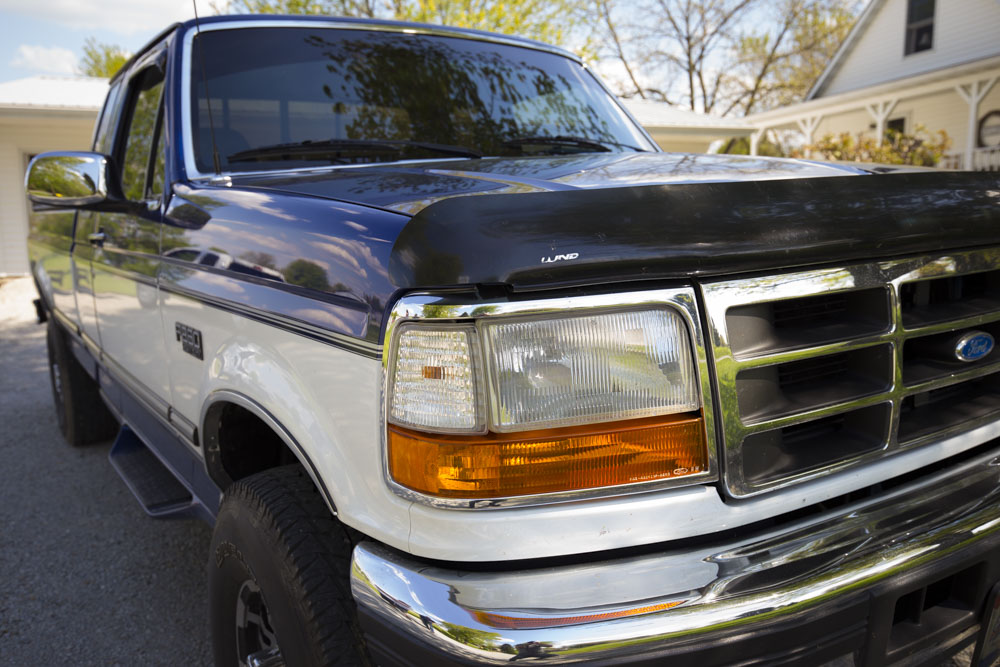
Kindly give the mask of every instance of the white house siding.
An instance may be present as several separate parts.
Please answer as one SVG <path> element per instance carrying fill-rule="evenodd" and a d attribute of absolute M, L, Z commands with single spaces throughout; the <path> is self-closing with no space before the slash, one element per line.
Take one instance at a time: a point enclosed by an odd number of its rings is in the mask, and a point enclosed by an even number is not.
<path fill-rule="evenodd" d="M 872 21 L 839 68 L 819 93 L 824 97 L 968 62 L 1000 54 L 1000 3 L 996 0 L 936 0 L 933 43 L 933 49 L 904 56 L 907 0 L 886 0 Z"/>
<path fill-rule="evenodd" d="M 813 141 L 819 141 L 824 135 L 838 135 L 845 132 L 853 136 L 863 131 L 867 131 L 871 118 L 867 112 L 861 109 L 858 109 L 830 115 L 825 115 L 814 132 Z"/>
<path fill-rule="evenodd" d="M 29 271 L 26 251 L 27 219 L 27 203 L 24 193 L 24 173 L 28 156 L 48 151 L 63 150 L 89 150 L 96 113 L 40 112 L 36 110 L 24 115 L 7 113 L 0 115 L 0 276 L 23 274 Z"/>

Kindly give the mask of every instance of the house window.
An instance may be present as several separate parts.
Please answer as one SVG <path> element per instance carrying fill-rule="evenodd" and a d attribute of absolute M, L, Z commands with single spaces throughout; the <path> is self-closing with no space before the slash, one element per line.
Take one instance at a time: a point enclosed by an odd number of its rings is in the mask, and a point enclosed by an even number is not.
<path fill-rule="evenodd" d="M 888 120 L 885 127 L 886 133 L 892 133 L 901 134 L 905 133 L 905 118 L 902 117 Z"/>
<path fill-rule="evenodd" d="M 905 53 L 907 55 L 931 49 L 933 45 L 933 31 L 935 4 L 935 0 L 908 0 Z"/>

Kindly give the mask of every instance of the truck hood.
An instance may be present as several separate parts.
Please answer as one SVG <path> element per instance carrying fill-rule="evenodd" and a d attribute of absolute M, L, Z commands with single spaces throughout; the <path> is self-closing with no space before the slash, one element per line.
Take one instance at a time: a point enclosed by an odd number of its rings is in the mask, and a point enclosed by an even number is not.
<path fill-rule="evenodd" d="M 328 199 L 395 212 L 401 222 L 381 242 L 392 246 L 383 259 L 388 281 L 399 290 L 474 284 L 503 284 L 515 290 L 537 290 L 559 286 L 714 276 L 931 253 L 1000 244 L 1000 176 L 988 173 L 927 172 L 873 173 L 856 168 L 803 161 L 724 156 L 646 153 L 642 154 L 601 154 L 515 159 L 450 160 L 240 176 L 226 190 L 271 198 L 292 195 L 316 202 Z"/>
<path fill-rule="evenodd" d="M 730 155 L 704 155 L 669 153 L 587 153 L 568 156 L 427 161 L 346 168 L 329 168 L 272 175 L 238 176 L 232 183 L 237 186 L 275 190 L 362 204 L 414 215 L 430 205 L 453 197 L 490 194 L 516 194 L 647 185 L 791 179 L 865 174 L 856 168 L 799 160 L 764 158 Z"/>

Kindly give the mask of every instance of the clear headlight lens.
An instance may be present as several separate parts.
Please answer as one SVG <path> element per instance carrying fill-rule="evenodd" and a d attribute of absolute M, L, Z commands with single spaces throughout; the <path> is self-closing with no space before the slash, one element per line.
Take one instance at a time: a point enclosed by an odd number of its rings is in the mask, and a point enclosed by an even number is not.
<path fill-rule="evenodd" d="M 700 402 L 690 338 L 681 316 L 672 310 L 661 309 L 597 314 L 551 319 L 504 320 L 484 323 L 482 327 L 490 367 L 491 401 L 491 430 L 501 432 L 558 427 L 656 416 L 698 409 Z"/>
<path fill-rule="evenodd" d="M 485 420 L 476 368 L 476 333 L 473 327 L 432 328 L 417 325 L 404 328 L 399 335 L 390 387 L 389 419 L 394 423 L 433 430 L 477 432 L 485 429 Z"/>

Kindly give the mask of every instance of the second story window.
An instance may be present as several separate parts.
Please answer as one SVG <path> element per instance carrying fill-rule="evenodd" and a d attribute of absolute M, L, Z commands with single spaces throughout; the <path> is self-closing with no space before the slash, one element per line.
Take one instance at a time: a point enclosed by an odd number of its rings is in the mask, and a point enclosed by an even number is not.
<path fill-rule="evenodd" d="M 933 35 L 935 0 L 908 0 L 905 51 L 905 55 L 931 49 L 933 45 Z"/>

